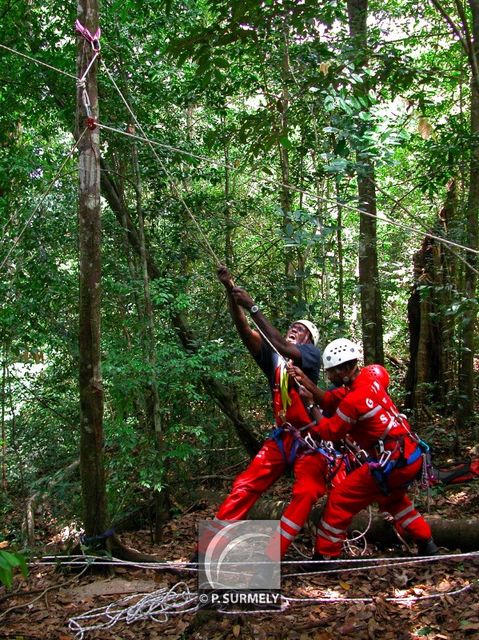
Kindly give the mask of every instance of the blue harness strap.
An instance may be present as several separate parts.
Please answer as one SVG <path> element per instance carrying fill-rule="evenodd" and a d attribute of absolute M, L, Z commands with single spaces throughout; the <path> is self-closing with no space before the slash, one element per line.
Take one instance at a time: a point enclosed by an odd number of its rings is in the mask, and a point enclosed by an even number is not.
<path fill-rule="evenodd" d="M 333 466 L 336 458 L 337 452 L 334 451 L 334 454 L 330 451 L 319 445 L 313 447 L 311 444 L 302 437 L 299 432 L 304 429 L 309 427 L 311 425 L 307 425 L 300 430 L 293 427 L 289 428 L 285 425 L 274 428 L 271 433 L 270 438 L 274 440 L 278 447 L 286 463 L 290 467 L 292 467 L 300 449 L 302 447 L 306 449 L 305 454 L 319 453 L 327 458 L 329 465 Z M 288 459 L 283 442 L 283 436 L 285 432 L 291 433 L 293 437 L 293 441 Z"/>
<path fill-rule="evenodd" d="M 422 456 L 424 451 L 429 451 L 429 448 L 427 444 L 420 440 L 417 446 L 407 459 L 401 457 L 391 460 L 392 459 L 387 460 L 385 464 L 382 464 L 376 460 L 372 459 L 367 461 L 373 476 L 378 483 L 382 491 L 386 495 L 390 495 L 390 490 L 388 484 L 388 477 L 395 468 L 402 468 L 410 465 L 417 461 Z"/>

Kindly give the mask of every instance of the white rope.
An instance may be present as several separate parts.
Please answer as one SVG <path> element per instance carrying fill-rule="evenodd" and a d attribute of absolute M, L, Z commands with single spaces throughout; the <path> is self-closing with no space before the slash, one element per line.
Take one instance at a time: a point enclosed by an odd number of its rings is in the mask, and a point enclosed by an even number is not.
<path fill-rule="evenodd" d="M 147 143 L 148 143 L 153 154 L 162 169 L 168 177 L 170 185 L 176 196 L 178 198 L 198 230 L 203 241 L 208 251 L 215 261 L 218 266 L 221 262 L 214 251 L 201 227 L 195 217 L 193 213 L 176 186 L 170 173 L 156 152 L 152 142 L 147 137 L 139 121 L 128 102 L 122 93 L 109 70 L 102 60 L 106 73 L 134 121 L 136 125 L 139 129 Z"/>
<path fill-rule="evenodd" d="M 77 77 L 74 75 L 52 66 L 46 63 L 32 57 L 0 43 L 0 48 L 2 48 L 21 57 L 25 58 L 30 61 L 34 63 L 48 68 L 55 71 L 60 74 L 64 75 L 77 80 Z"/>
<path fill-rule="evenodd" d="M 103 62 L 107 74 L 143 135 L 143 137 L 104 125 L 97 122 L 98 127 L 145 142 L 151 146 L 155 145 L 191 157 L 203 160 L 215 166 L 228 168 L 232 170 L 237 169 L 226 163 L 220 163 L 209 158 L 151 140 L 147 138 L 133 111 L 124 97 L 108 69 Z M 440 236 L 401 223 L 384 216 L 380 217 L 362 209 L 343 202 L 341 206 L 346 209 L 374 218 L 378 221 L 389 224 L 423 237 L 427 237 L 474 254 L 479 254 L 479 250 L 461 244 Z M 286 188 L 310 197 L 317 201 L 321 201 L 332 204 L 337 204 L 333 200 L 290 184 L 263 177 L 257 181 Z M 63 71 L 4 45 L 0 44 L 1 48 L 74 79 L 79 82 L 78 78 L 72 74 Z M 220 262 L 216 256 L 201 228 L 173 182 L 171 182 L 174 191 L 197 226 L 200 233 L 204 238 L 210 252 L 218 264 Z M 155 152 L 155 156 L 169 176 L 168 171 Z M 96 53 L 88 68 L 86 74 L 97 57 Z M 470 268 L 474 269 L 471 264 Z"/>
<path fill-rule="evenodd" d="M 123 560 L 113 557 L 109 559 L 100 556 L 84 555 L 51 555 L 47 556 L 43 556 L 42 559 L 29 563 L 30 566 L 68 564 L 79 564 L 78 560 L 90 561 L 94 560 L 96 565 L 109 565 L 126 566 L 149 569 L 162 569 L 167 568 L 183 570 L 186 565 L 195 564 L 188 561 L 176 562 L 169 561 L 161 562 L 144 562 L 140 563 L 136 562 Z M 360 564 L 374 563 L 372 564 L 387 563 L 381 566 L 391 567 L 397 565 L 444 561 L 442 560 L 462 560 L 472 558 L 479 557 L 479 551 L 473 551 L 471 552 L 443 554 L 431 556 L 402 556 L 391 558 L 378 557 L 360 558 L 348 558 L 340 559 L 339 562 L 344 565 L 362 563 Z M 302 558 L 297 560 L 283 560 L 280 564 L 293 566 L 303 562 Z M 314 561 L 310 560 L 311 564 L 315 564 L 319 565 L 331 562 L 330 560 L 320 560 Z M 239 561 L 235 561 L 235 566 L 242 563 Z M 243 564 L 251 565 L 250 561 Z"/>
<path fill-rule="evenodd" d="M 83 640 L 85 632 L 110 629 L 121 621 L 130 624 L 147 619 L 161 623 L 167 622 L 170 616 L 196 612 L 200 609 L 198 593 L 191 591 L 186 583 L 180 582 L 169 588 L 163 588 L 150 594 L 137 594 L 125 597 L 104 607 L 97 608 L 69 619 L 68 628 L 75 634 L 76 640 Z M 217 609 L 223 615 L 259 615 L 284 613 L 293 604 L 333 603 L 337 604 L 370 603 L 374 602 L 374 597 L 320 597 L 298 598 L 291 596 L 280 595 L 281 603 L 280 608 L 271 608 L 247 610 L 233 610 Z M 390 602 L 396 602 L 409 605 L 421 601 L 458 595 L 472 589 L 479 581 L 476 580 L 451 591 L 428 594 L 420 596 L 386 596 L 384 600 Z M 141 596 L 135 604 L 128 605 L 129 601 Z"/>
<path fill-rule="evenodd" d="M 392 219 L 385 216 L 379 216 L 358 207 L 342 202 L 341 206 L 346 209 L 375 219 L 379 222 L 383 222 L 397 227 L 423 237 L 427 237 L 474 254 L 479 254 L 479 250 L 466 246 L 443 237 L 436 235 L 424 230 L 415 228 Z M 95 123 L 101 128 L 129 137 L 137 139 L 148 144 L 158 146 L 174 152 L 205 161 L 214 166 L 236 170 L 234 166 L 219 162 L 203 156 L 196 154 L 168 145 L 154 141 L 146 137 L 139 136 L 117 129 L 108 126 L 101 123 Z M 321 201 L 331 204 L 337 204 L 335 201 L 291 184 L 265 177 L 257 178 L 257 182 L 280 186 L 307 196 L 317 201 Z"/>
<path fill-rule="evenodd" d="M 166 622 L 171 616 L 194 612 L 198 610 L 197 594 L 191 591 L 186 583 L 180 582 L 169 588 L 165 587 L 152 593 L 131 595 L 123 598 L 104 607 L 97 608 L 68 620 L 68 628 L 74 633 L 77 640 L 83 640 L 86 632 L 109 629 L 121 621 L 130 624 L 147 619 L 157 622 Z M 140 595 L 140 600 L 133 604 L 127 604 Z M 87 623 L 84 627 L 82 623 Z"/>

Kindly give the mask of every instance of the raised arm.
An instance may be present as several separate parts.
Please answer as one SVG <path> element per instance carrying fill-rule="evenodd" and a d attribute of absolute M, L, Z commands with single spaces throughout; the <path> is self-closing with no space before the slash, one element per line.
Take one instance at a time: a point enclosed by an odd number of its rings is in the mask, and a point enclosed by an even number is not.
<path fill-rule="evenodd" d="M 259 355 L 261 348 L 261 335 L 256 331 L 252 330 L 248 323 L 247 319 L 242 307 L 237 303 L 235 292 L 238 288 L 234 286 L 232 278 L 226 266 L 220 265 L 217 271 L 218 278 L 225 288 L 227 293 L 229 308 L 231 315 L 241 339 L 252 355 Z M 251 301 L 251 306 L 254 304 Z"/>
<path fill-rule="evenodd" d="M 270 323 L 259 309 L 248 292 L 243 288 L 234 286 L 230 273 L 225 266 L 221 265 L 218 269 L 218 277 L 227 290 L 231 314 L 242 340 L 252 354 L 258 354 L 261 347 L 261 333 L 251 329 L 249 325 L 243 309 L 247 310 L 251 315 L 260 331 L 280 354 L 287 359 L 291 359 L 297 364 L 302 365 L 301 352 L 295 344 L 287 339 Z"/>

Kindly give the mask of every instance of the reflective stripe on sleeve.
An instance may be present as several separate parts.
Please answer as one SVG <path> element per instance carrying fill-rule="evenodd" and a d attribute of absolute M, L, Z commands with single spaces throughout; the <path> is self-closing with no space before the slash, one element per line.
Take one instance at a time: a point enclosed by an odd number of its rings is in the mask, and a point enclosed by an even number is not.
<path fill-rule="evenodd" d="M 361 415 L 358 419 L 358 421 L 361 421 L 369 418 L 377 414 L 382 408 L 380 405 L 378 405 L 365 414 Z"/>
<path fill-rule="evenodd" d="M 345 422 L 350 424 L 354 424 L 356 421 L 343 413 L 339 408 L 338 408 L 336 412 L 339 417 Z"/>

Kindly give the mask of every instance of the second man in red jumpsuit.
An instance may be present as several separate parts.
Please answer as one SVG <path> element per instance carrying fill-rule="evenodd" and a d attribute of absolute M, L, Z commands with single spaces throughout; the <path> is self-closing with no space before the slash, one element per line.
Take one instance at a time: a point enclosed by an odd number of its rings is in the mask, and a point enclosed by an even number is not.
<path fill-rule="evenodd" d="M 317 424 L 312 429 L 321 439 L 337 441 L 349 436 L 364 452 L 364 462 L 347 476 L 329 495 L 318 529 L 313 560 L 335 558 L 339 556 L 353 516 L 372 503 L 377 503 L 380 510 L 389 512 L 393 516 L 395 525 L 399 530 L 404 531 L 416 542 L 419 555 L 435 555 L 438 550 L 432 538 L 430 527 L 413 505 L 407 494 L 408 487 L 421 473 L 423 453 L 419 439 L 413 434 L 405 417 L 400 414 L 386 391 L 389 374 L 381 367 L 360 369 L 358 365 L 360 350 L 356 344 L 346 339 L 338 339 L 326 346 L 323 355 L 323 363 L 328 378 L 337 387 L 330 391 L 324 391 L 315 386 L 302 371 L 295 367 L 290 367 L 289 371 L 308 391 L 304 394 L 332 417 L 323 417 L 317 409 Z"/>

